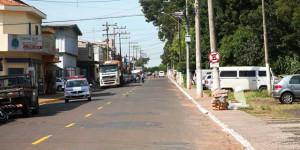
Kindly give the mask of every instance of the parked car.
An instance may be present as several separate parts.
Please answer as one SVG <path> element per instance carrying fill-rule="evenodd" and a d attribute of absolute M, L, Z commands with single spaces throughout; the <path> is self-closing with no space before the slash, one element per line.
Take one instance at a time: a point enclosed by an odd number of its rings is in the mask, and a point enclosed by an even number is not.
<path fill-rule="evenodd" d="M 59 91 L 63 91 L 64 90 L 64 86 L 66 82 L 67 81 L 61 78 L 56 78 L 56 90 Z"/>
<path fill-rule="evenodd" d="M 203 88 L 206 89 L 211 89 L 211 85 L 213 84 L 212 75 L 211 74 L 207 74 L 205 77 L 204 81 L 204 85 Z"/>
<path fill-rule="evenodd" d="M 159 77 L 164 77 L 165 76 L 165 72 L 163 71 L 159 71 Z"/>
<path fill-rule="evenodd" d="M 147 76 L 151 76 L 152 74 L 152 72 L 147 72 Z"/>
<path fill-rule="evenodd" d="M 65 101 L 65 103 L 67 103 L 72 99 L 83 99 L 87 98 L 88 101 L 91 101 L 91 90 L 90 86 L 93 86 L 90 84 L 89 86 L 87 79 L 82 76 L 74 76 L 70 77 L 66 82 L 64 95 Z"/>
<path fill-rule="evenodd" d="M 202 84 L 204 88 L 205 82 L 205 80 L 206 76 L 211 74 L 212 70 L 208 69 L 203 69 L 202 72 Z M 193 80 L 193 84 L 196 84 L 197 82 L 197 75 L 196 70 L 192 79 Z"/>
<path fill-rule="evenodd" d="M 276 99 L 279 99 L 280 102 L 284 104 L 289 104 L 293 103 L 294 100 L 300 98 L 300 74 L 296 74 L 294 75 L 290 75 L 286 76 L 283 78 L 278 82 L 274 84 L 272 93 L 272 97 Z"/>
<path fill-rule="evenodd" d="M 249 66 L 245 66 L 243 67 L 221 67 L 219 68 L 220 82 L 221 89 L 235 90 L 236 87 L 242 86 L 244 90 L 263 90 L 267 89 L 266 67 Z M 273 74 L 272 70 L 270 70 L 270 71 L 272 80 L 272 84 L 273 83 L 279 79 Z M 213 77 L 212 75 L 212 80 L 208 84 L 210 85 L 206 85 L 211 89 L 213 89 Z"/>

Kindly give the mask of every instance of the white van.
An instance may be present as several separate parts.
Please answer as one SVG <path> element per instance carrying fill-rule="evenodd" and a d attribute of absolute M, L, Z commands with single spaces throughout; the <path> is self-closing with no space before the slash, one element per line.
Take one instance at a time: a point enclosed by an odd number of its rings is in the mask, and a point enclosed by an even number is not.
<path fill-rule="evenodd" d="M 165 75 L 164 71 L 159 71 L 159 77 L 164 77 Z"/>
<path fill-rule="evenodd" d="M 243 66 L 239 67 L 221 67 L 219 68 L 220 82 L 221 89 L 226 89 L 235 90 L 236 87 L 241 86 L 246 90 L 260 90 L 267 89 L 267 88 L 266 67 L 248 66 Z M 271 79 L 273 83 L 276 78 L 271 69 L 270 71 L 271 75 Z M 212 88 L 212 86 L 211 85 L 208 87 Z M 210 84 L 214 83 L 210 82 Z"/>

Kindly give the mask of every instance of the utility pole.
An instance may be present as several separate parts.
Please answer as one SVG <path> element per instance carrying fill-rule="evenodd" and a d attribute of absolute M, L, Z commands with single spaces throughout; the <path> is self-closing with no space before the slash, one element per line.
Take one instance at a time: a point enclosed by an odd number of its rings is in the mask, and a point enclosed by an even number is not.
<path fill-rule="evenodd" d="M 105 32 L 106 30 L 106 34 L 107 40 L 106 38 L 107 48 L 107 60 L 109 60 L 109 36 L 108 32 L 109 30 L 109 26 L 117 26 L 117 23 L 113 24 L 108 24 L 108 22 L 106 22 L 106 24 L 101 25 L 106 27 Z"/>
<path fill-rule="evenodd" d="M 266 68 L 267 84 L 267 88 L 269 96 L 271 95 L 271 81 L 270 70 L 270 66 L 268 60 L 268 51 L 267 36 L 266 22 L 265 13 L 265 7 L 264 2 L 265 4 L 264 0 L 262 0 L 262 8 L 263 24 L 264 40 L 264 44 L 265 58 Z"/>
<path fill-rule="evenodd" d="M 186 40 L 185 38 L 186 42 L 186 66 L 187 82 L 186 80 L 187 85 L 187 89 L 190 89 L 191 88 L 190 81 L 190 75 L 189 60 L 189 45 L 190 41 L 189 28 L 188 12 L 188 0 L 186 0 L 186 11 L 185 15 L 186 23 Z"/>
<path fill-rule="evenodd" d="M 179 18 L 177 23 L 178 25 L 178 38 L 179 52 L 179 62 L 181 62 L 181 32 L 180 34 L 181 31 L 179 19 L 180 20 Z"/>
<path fill-rule="evenodd" d="M 202 69 L 201 54 L 201 49 L 200 42 L 201 44 L 200 37 L 200 16 L 199 9 L 200 7 L 199 0 L 195 0 L 195 25 L 196 43 L 196 77 L 197 75 L 196 80 L 197 78 L 196 83 L 197 88 L 196 90 L 197 94 L 197 98 L 199 98 L 203 97 L 203 93 L 202 76 L 202 72 L 201 67 Z"/>
<path fill-rule="evenodd" d="M 137 44 L 137 42 L 129 42 L 129 70 L 128 72 L 130 73 L 131 68 L 130 55 L 130 49 L 131 45 L 130 44 Z"/>
<path fill-rule="evenodd" d="M 215 51 L 217 52 L 216 38 L 215 35 L 214 19 L 213 4 L 213 0 L 208 0 L 208 10 L 209 24 L 210 40 L 210 42 L 211 52 Z M 220 83 L 219 76 L 219 72 L 217 67 L 213 67 L 213 80 L 214 88 L 212 89 L 220 89 Z"/>
<path fill-rule="evenodd" d="M 120 32 L 118 33 L 119 37 L 119 44 L 120 48 L 119 46 L 120 54 L 120 58 L 121 60 L 119 61 L 122 61 L 122 57 L 121 44 L 121 39 L 129 39 L 129 37 L 122 38 L 121 35 L 129 34 L 131 33 L 124 32 Z"/>
<path fill-rule="evenodd" d="M 120 54 L 120 58 L 121 60 L 119 61 L 122 61 L 121 50 L 121 40 L 120 35 L 123 34 L 130 34 L 126 32 L 125 33 L 121 32 L 122 33 L 119 32 L 117 33 L 115 33 L 119 35 L 119 44 L 120 48 L 119 46 Z M 125 27 L 117 27 L 113 29 L 120 29 L 118 30 L 122 29 L 126 29 L 126 25 Z"/>

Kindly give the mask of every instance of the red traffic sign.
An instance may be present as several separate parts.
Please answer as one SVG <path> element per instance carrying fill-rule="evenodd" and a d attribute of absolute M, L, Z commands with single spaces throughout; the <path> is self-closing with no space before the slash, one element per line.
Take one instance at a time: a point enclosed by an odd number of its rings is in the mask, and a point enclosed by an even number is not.
<path fill-rule="evenodd" d="M 219 53 L 215 51 L 211 51 L 213 52 L 210 52 L 209 57 L 209 61 L 212 63 L 218 63 L 220 61 L 220 57 L 221 58 Z"/>

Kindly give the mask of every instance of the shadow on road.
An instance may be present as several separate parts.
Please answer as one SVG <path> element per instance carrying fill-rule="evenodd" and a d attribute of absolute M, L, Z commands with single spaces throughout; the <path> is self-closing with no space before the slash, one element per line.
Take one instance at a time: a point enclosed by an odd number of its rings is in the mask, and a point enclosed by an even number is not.
<path fill-rule="evenodd" d="M 9 114 L 9 119 L 7 123 L 0 123 L 0 126 L 16 121 L 19 119 L 26 118 L 35 118 L 40 117 L 53 116 L 58 114 L 62 112 L 65 112 L 70 111 L 79 107 L 85 104 L 95 101 L 100 101 L 105 99 L 100 98 L 106 96 L 111 96 L 117 94 L 115 93 L 108 92 L 104 93 L 92 94 L 92 101 L 88 101 L 87 99 L 69 100 L 71 101 L 68 103 L 64 103 L 64 101 L 54 102 L 56 103 L 51 103 L 43 105 L 40 105 L 40 110 L 39 114 L 35 115 L 36 114 L 32 114 L 28 117 L 24 117 L 21 112 L 22 111 L 19 111 Z"/>

